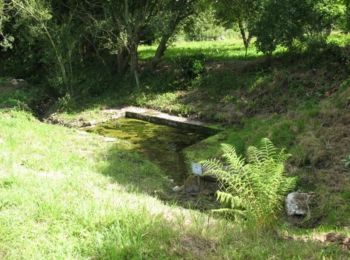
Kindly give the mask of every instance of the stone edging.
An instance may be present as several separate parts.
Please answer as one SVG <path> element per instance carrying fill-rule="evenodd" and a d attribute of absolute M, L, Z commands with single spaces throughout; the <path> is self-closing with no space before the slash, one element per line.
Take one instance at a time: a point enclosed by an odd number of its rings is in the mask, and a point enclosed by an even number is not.
<path fill-rule="evenodd" d="M 132 105 L 131 107 L 127 107 L 123 109 L 126 118 L 133 118 L 142 120 L 158 124 L 185 129 L 195 131 L 199 131 L 204 132 L 210 135 L 216 134 L 219 130 L 213 128 L 206 124 L 202 122 L 182 117 L 170 115 L 169 114 L 150 109 L 134 107 Z"/>
<path fill-rule="evenodd" d="M 164 113 L 151 109 L 130 106 L 119 109 L 107 109 L 101 111 L 102 120 L 90 120 L 82 118 L 71 120 L 65 120 L 61 119 L 55 114 L 52 115 L 44 121 L 53 124 L 59 124 L 67 127 L 78 128 L 88 127 L 92 127 L 98 124 L 103 123 L 108 121 L 125 117 L 138 119 L 158 124 L 185 129 L 204 132 L 212 135 L 217 133 L 221 130 L 211 127 L 205 123 L 183 117 L 175 116 L 165 113 Z"/>

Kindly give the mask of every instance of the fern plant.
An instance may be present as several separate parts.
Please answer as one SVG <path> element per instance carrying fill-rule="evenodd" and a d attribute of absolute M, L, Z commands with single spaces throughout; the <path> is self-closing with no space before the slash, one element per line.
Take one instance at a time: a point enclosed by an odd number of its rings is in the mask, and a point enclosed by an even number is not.
<path fill-rule="evenodd" d="M 205 161 L 203 166 L 207 169 L 207 173 L 216 176 L 220 184 L 220 191 L 217 192 L 217 198 L 224 207 L 214 211 L 239 220 L 245 220 L 246 223 L 252 224 L 258 227 L 266 227 L 273 223 L 280 212 L 282 208 L 285 194 L 294 187 L 296 182 L 295 178 L 285 176 L 284 171 L 284 164 L 289 156 L 284 150 L 278 150 L 268 138 L 262 139 L 259 147 L 249 147 L 247 151 L 247 160 L 245 160 L 236 153 L 234 147 L 226 144 L 222 144 L 224 162 L 220 161 L 216 159 Z"/>

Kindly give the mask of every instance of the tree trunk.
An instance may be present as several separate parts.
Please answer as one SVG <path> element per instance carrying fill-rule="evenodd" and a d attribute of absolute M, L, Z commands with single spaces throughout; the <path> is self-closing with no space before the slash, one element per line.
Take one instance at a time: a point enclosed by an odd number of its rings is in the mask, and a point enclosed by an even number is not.
<path fill-rule="evenodd" d="M 129 60 L 129 55 L 126 47 L 121 47 L 117 56 L 117 67 L 118 73 L 119 75 L 123 74 L 126 71 Z"/>
<path fill-rule="evenodd" d="M 128 0 L 124 0 L 125 7 L 124 13 L 127 26 L 126 25 L 128 36 L 128 47 L 130 58 L 130 70 L 131 74 L 134 76 L 137 89 L 140 85 L 139 81 L 138 68 L 138 55 L 139 35 L 140 27 L 137 22 L 132 22 L 129 17 L 130 15 L 129 11 Z"/>
<path fill-rule="evenodd" d="M 152 60 L 151 64 L 151 68 L 154 69 L 159 63 L 165 52 L 167 48 L 167 44 L 169 40 L 174 33 L 178 25 L 186 16 L 182 16 L 179 14 L 175 14 L 172 20 L 170 20 L 168 28 L 169 28 L 167 32 L 163 34 L 160 42 L 157 48 L 155 55 Z"/>
<path fill-rule="evenodd" d="M 159 63 L 165 52 L 167 48 L 167 44 L 172 34 L 167 34 L 163 35 L 160 42 L 158 46 L 155 54 L 152 60 L 151 64 L 151 68 L 154 69 Z"/>
<path fill-rule="evenodd" d="M 134 43 L 133 43 L 130 49 L 130 68 L 131 72 L 133 75 L 135 79 L 135 82 L 138 89 L 140 87 L 138 71 L 138 52 L 137 54 L 138 45 Z"/>
<path fill-rule="evenodd" d="M 239 18 L 238 23 L 238 25 L 240 30 L 241 36 L 244 44 L 245 50 L 245 56 L 247 56 L 247 53 L 251 39 L 251 36 L 250 35 L 247 37 L 245 29 L 242 21 Z"/>

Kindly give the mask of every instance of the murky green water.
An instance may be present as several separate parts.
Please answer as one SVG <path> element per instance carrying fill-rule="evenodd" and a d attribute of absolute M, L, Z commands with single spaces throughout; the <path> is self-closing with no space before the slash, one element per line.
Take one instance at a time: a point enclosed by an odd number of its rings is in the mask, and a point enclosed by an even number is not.
<path fill-rule="evenodd" d="M 90 131 L 106 136 L 120 139 L 128 142 L 128 147 L 145 155 L 150 160 L 159 165 L 164 171 L 168 173 L 170 178 L 174 179 L 175 183 L 182 184 L 187 173 L 187 170 L 182 151 L 185 147 L 189 146 L 207 137 L 207 134 L 195 132 L 190 132 L 186 130 L 160 125 L 155 124 L 135 119 L 123 118 L 117 120 L 111 121 L 107 123 L 101 124 L 96 127 L 89 130 Z"/>

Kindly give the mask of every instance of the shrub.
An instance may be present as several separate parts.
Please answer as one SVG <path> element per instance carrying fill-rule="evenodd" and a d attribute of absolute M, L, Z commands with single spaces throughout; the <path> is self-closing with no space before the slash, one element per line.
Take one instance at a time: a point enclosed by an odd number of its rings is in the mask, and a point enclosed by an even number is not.
<path fill-rule="evenodd" d="M 198 55 L 183 56 L 178 58 L 174 61 L 176 65 L 179 70 L 181 75 L 184 79 L 189 81 L 195 79 L 201 75 L 205 72 L 205 56 L 200 54 L 196 54 Z"/>
<path fill-rule="evenodd" d="M 207 173 L 216 176 L 220 184 L 220 191 L 217 192 L 217 198 L 223 204 L 224 208 L 214 211 L 223 214 L 236 220 L 243 221 L 247 224 L 251 224 L 258 228 L 263 228 L 271 226 L 275 221 L 282 208 L 285 194 L 295 186 L 296 182 L 295 178 L 285 176 L 284 171 L 284 163 L 289 156 L 284 150 L 278 151 L 271 141 L 265 138 L 261 142 L 260 147 L 249 147 L 247 151 L 247 163 L 238 155 L 233 147 L 223 143 L 223 157 L 226 163 L 223 163 L 218 160 L 209 160 L 204 163 L 204 167 L 208 170 Z"/>

